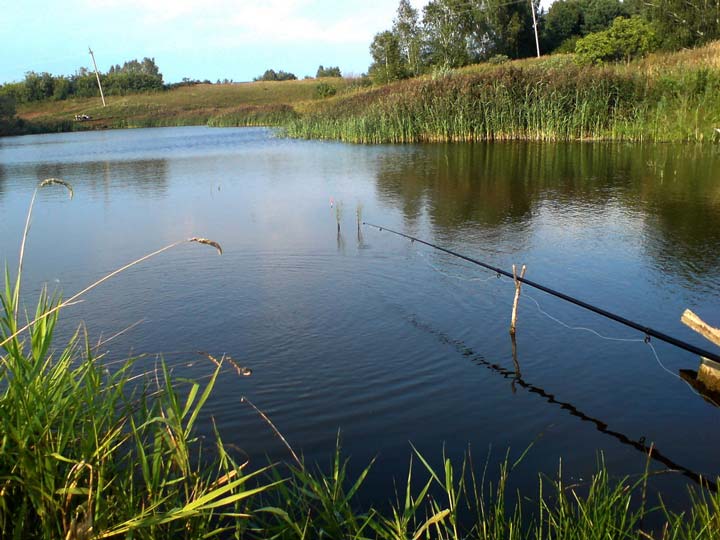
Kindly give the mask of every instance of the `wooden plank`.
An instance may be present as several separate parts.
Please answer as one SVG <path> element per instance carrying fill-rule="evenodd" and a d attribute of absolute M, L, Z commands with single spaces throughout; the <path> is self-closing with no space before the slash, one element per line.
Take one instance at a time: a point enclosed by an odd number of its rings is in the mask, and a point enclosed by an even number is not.
<path fill-rule="evenodd" d="M 720 329 L 711 326 L 704 322 L 700 317 L 690 310 L 686 309 L 681 318 L 681 322 L 716 345 L 720 346 Z"/>

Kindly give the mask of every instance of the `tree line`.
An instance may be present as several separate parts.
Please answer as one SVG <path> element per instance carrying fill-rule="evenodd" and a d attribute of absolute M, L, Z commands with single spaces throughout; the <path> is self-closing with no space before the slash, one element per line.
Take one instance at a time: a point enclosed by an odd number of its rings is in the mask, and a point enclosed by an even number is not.
<path fill-rule="evenodd" d="M 540 47 L 543 54 L 555 52 L 577 52 L 581 61 L 595 62 L 631 58 L 655 49 L 672 50 L 699 45 L 720 37 L 720 0 L 705 0 L 701 3 L 680 0 L 556 0 L 547 11 L 540 9 L 539 4 L 530 0 L 431 0 L 420 12 L 407 0 L 400 0 L 391 28 L 375 35 L 370 47 L 372 62 L 368 72 L 374 82 L 381 83 L 411 77 L 438 70 L 454 68 L 484 61 L 528 57 L 536 54 L 533 20 L 533 10 L 537 22 Z"/>
<path fill-rule="evenodd" d="M 89 97 L 100 96 L 95 73 L 82 66 L 71 76 L 55 76 L 46 72 L 38 73 L 31 71 L 26 73 L 24 80 L 0 85 L 0 97 L 8 98 L 18 104 L 50 99 L 63 100 L 72 97 Z M 142 61 L 132 60 L 111 67 L 107 73 L 101 73 L 100 77 L 104 93 L 108 95 L 123 95 L 132 93 L 162 90 L 164 86 L 163 77 L 154 59 L 145 57 Z"/>
<path fill-rule="evenodd" d="M 290 72 L 286 72 L 282 70 L 276 71 L 273 69 L 268 69 L 261 75 L 252 79 L 255 81 L 269 81 L 271 82 L 276 81 L 297 80 L 297 76 Z M 340 68 L 336 66 L 334 67 L 330 66 L 326 67 L 320 65 L 316 73 L 315 78 L 342 77 L 342 74 Z M 305 76 L 306 80 L 311 76 Z"/>

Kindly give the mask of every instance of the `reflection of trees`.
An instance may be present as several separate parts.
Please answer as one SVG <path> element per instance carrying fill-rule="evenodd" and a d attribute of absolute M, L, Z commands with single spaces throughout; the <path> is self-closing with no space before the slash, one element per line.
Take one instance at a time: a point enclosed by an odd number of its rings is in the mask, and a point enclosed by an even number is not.
<path fill-rule="evenodd" d="M 652 153 L 646 151 L 645 172 L 639 175 L 641 182 L 641 199 L 649 218 L 645 241 L 646 249 L 661 270 L 685 279 L 692 279 L 697 276 L 716 276 L 720 257 L 720 152 L 715 148 L 679 145 L 669 145 L 653 149 Z"/>
<path fill-rule="evenodd" d="M 706 273 L 717 267 L 720 250 L 720 152 L 714 148 L 681 145 L 573 144 L 512 143 L 456 144 L 417 146 L 405 153 L 388 153 L 380 163 L 377 181 L 380 196 L 388 203 L 400 208 L 410 228 L 422 216 L 427 216 L 429 224 L 440 237 L 450 239 L 469 230 L 504 231 L 506 241 L 521 242 L 539 207 L 550 203 L 556 212 L 571 211 L 599 215 L 610 206 L 641 214 L 648 226 L 641 241 L 662 270 L 681 274 L 692 268 L 693 272 Z"/>
<path fill-rule="evenodd" d="M 91 191 L 103 193 L 104 197 L 109 198 L 111 190 L 131 188 L 136 190 L 144 195 L 153 196 L 163 195 L 167 190 L 167 161 L 162 158 L 152 160 L 122 161 L 101 161 L 74 163 L 40 164 L 36 166 L 36 174 L 39 179 L 52 176 L 64 178 L 78 188 L 85 185 Z"/>
<path fill-rule="evenodd" d="M 5 166 L 4 167 L 2 163 L 0 163 L 0 197 L 1 199 L 4 195 L 5 191 L 5 186 L 7 179 L 7 172 Z"/>

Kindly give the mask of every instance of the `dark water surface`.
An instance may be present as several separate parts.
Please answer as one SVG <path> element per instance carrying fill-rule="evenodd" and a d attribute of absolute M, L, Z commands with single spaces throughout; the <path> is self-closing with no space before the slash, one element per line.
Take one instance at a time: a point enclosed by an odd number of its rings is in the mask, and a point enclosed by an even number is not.
<path fill-rule="evenodd" d="M 225 353 L 254 370 L 252 378 L 223 373 L 209 407 L 226 442 L 242 448 L 255 463 L 287 458 L 287 451 L 262 420 L 240 400 L 244 394 L 269 415 L 291 444 L 311 461 L 328 462 L 340 429 L 344 450 L 358 468 L 377 456 L 366 497 L 387 500 L 392 476 L 404 476 L 413 444 L 436 464 L 444 451 L 457 458 L 470 446 L 480 462 L 492 447 L 493 464 L 510 448 L 514 456 L 536 441 L 516 473 L 518 485 L 534 492 L 539 472 L 556 475 L 560 459 L 567 479 L 588 478 L 601 452 L 613 475 L 638 474 L 645 467 L 642 446 L 652 443 L 670 460 L 704 475 L 720 474 L 720 411 L 697 396 L 676 375 L 680 368 L 698 368 L 694 356 L 653 340 L 657 358 L 639 334 L 539 292 L 526 289 L 520 303 L 517 356 L 523 384 L 513 383 L 514 365 L 508 327 L 514 287 L 508 280 L 390 234 L 356 226 L 358 208 L 363 219 L 412 234 L 509 270 L 512 263 L 528 264 L 527 277 L 704 347 L 711 347 L 678 322 L 687 306 L 720 326 L 720 152 L 711 146 L 507 143 L 464 145 L 364 146 L 278 139 L 264 129 L 174 128 L 0 138 L 0 254 L 14 266 L 28 202 L 38 180 L 54 175 L 74 184 L 74 201 L 60 188 L 45 188 L 38 197 L 26 258 L 25 300 L 31 305 L 42 284 L 60 288 L 67 296 L 118 266 L 177 239 L 203 235 L 223 244 L 222 258 L 207 246 L 183 245 L 125 273 L 63 313 L 65 334 L 84 320 L 92 337 L 109 336 L 142 319 L 142 323 L 106 346 L 110 358 L 161 351 L 179 376 L 207 377 L 214 365 L 191 351 Z M 660 477 L 656 485 L 681 496 L 685 480 L 677 474 Z M 337 235 L 336 206 L 340 205 L 341 235 Z M 152 370 L 156 360 L 150 356 L 141 365 Z"/>

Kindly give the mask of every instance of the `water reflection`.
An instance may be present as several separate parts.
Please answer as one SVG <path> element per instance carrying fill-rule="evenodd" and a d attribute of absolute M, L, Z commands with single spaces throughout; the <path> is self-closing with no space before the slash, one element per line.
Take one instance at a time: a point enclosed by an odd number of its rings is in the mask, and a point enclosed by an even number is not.
<path fill-rule="evenodd" d="M 84 188 L 94 194 L 101 194 L 108 203 L 113 190 L 124 190 L 128 188 L 136 190 L 139 194 L 155 198 L 164 196 L 168 188 L 168 162 L 164 159 L 153 159 L 151 160 L 125 161 L 97 161 L 77 163 L 73 162 L 45 163 L 34 164 L 28 175 L 41 179 L 49 177 L 58 177 L 67 180 L 77 188 Z"/>
<path fill-rule="evenodd" d="M 518 386 L 534 394 L 541 396 L 547 403 L 558 406 L 563 410 L 582 421 L 592 424 L 600 432 L 613 438 L 622 444 L 640 452 L 671 470 L 679 472 L 696 483 L 716 492 L 719 490 L 717 484 L 701 475 L 695 471 L 674 461 L 661 452 L 654 444 L 647 445 L 645 437 L 635 440 L 623 433 L 610 428 L 607 422 L 587 414 L 573 404 L 556 399 L 555 395 L 538 386 L 531 383 L 522 378 L 517 353 L 515 338 L 511 337 L 514 369 L 510 370 L 496 363 L 490 361 L 466 345 L 463 341 L 452 338 L 445 333 L 434 328 L 413 315 L 408 317 L 408 321 L 416 328 L 433 335 L 442 343 L 452 347 L 460 354 L 475 364 L 483 367 L 511 381 L 511 389 L 514 394 Z"/>
<path fill-rule="evenodd" d="M 7 174 L 6 168 L 1 162 L 0 164 L 0 199 L 2 199 L 5 193 L 6 188 Z"/>
<path fill-rule="evenodd" d="M 686 281 L 715 276 L 720 257 L 720 151 L 714 148 L 681 145 L 649 146 L 610 144 L 538 144 L 517 142 L 502 144 L 465 144 L 416 146 L 401 157 L 391 153 L 381 157 L 376 182 L 381 199 L 401 211 L 407 230 L 416 230 L 421 221 L 426 221 L 434 237 L 450 241 L 481 232 L 489 239 L 500 239 L 520 251 L 527 245 L 534 228 L 543 216 L 549 216 L 548 222 L 579 230 L 591 227 L 612 229 L 625 219 L 624 234 L 637 222 L 644 229 L 638 239 L 658 270 Z"/>

